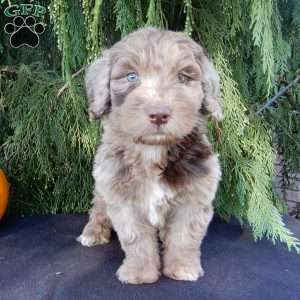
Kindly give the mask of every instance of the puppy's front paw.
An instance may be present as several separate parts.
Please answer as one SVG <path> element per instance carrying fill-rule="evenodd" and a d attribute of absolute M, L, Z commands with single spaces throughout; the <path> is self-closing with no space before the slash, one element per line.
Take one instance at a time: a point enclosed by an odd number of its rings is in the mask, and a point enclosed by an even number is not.
<path fill-rule="evenodd" d="M 184 262 L 174 262 L 174 263 L 164 267 L 163 272 L 164 275 L 168 277 L 176 280 L 191 281 L 195 281 L 204 276 L 204 271 L 202 267 L 198 265 L 198 266 L 193 265 L 189 264 L 184 264 Z"/>
<path fill-rule="evenodd" d="M 84 246 L 91 247 L 96 245 L 100 245 L 108 243 L 110 239 L 110 230 L 104 231 L 95 231 L 89 230 L 91 231 L 86 231 L 84 230 L 82 234 L 79 236 L 78 236 L 76 240 Z"/>
<path fill-rule="evenodd" d="M 160 273 L 157 268 L 153 265 L 145 264 L 146 265 L 138 264 L 130 264 L 126 262 L 124 262 L 119 268 L 117 272 L 117 276 L 119 280 L 123 283 L 135 284 L 152 283 L 156 282 L 159 279 Z"/>

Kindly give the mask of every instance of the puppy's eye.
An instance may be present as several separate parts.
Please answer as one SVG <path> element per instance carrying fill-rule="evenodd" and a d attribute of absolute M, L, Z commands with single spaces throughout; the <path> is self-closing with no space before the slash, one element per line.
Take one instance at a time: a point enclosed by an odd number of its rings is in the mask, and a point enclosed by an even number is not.
<path fill-rule="evenodd" d="M 190 79 L 191 78 L 186 75 L 182 73 L 178 73 L 177 77 L 179 82 L 181 83 L 185 83 L 189 81 Z"/>
<path fill-rule="evenodd" d="M 137 74 L 133 72 L 132 72 L 128 74 L 127 75 L 127 80 L 130 82 L 134 82 L 139 80 L 139 78 L 138 74 Z"/>

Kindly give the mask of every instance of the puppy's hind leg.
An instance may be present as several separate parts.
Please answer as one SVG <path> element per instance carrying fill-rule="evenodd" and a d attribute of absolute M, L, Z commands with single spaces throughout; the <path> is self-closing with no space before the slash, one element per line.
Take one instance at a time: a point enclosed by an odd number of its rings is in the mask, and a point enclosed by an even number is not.
<path fill-rule="evenodd" d="M 85 226 L 83 230 L 81 236 L 77 237 L 77 241 L 81 243 L 84 246 L 91 247 L 100 244 L 105 244 L 109 242 L 111 234 L 111 222 L 109 218 L 106 213 L 106 205 L 102 198 L 95 196 L 93 200 L 93 205 L 89 212 L 89 221 Z"/>

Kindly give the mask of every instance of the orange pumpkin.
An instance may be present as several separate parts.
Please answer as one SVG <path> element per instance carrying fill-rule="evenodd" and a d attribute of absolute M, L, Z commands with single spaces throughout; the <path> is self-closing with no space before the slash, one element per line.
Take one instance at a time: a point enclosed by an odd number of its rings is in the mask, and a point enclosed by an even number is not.
<path fill-rule="evenodd" d="M 7 208 L 9 196 L 9 184 L 3 171 L 0 168 L 0 220 L 3 216 Z"/>

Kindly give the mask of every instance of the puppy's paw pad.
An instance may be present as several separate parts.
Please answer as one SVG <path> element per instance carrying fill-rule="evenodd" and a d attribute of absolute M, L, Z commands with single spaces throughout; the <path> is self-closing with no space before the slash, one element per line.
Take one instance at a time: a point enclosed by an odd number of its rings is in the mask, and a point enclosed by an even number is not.
<path fill-rule="evenodd" d="M 159 271 L 155 268 L 151 266 L 142 266 L 136 267 L 128 266 L 125 262 L 124 264 L 120 266 L 116 274 L 117 274 L 118 279 L 123 283 L 130 284 L 148 284 L 156 282 L 159 278 L 160 274 Z"/>
<path fill-rule="evenodd" d="M 191 281 L 197 281 L 199 278 L 204 276 L 204 271 L 202 268 L 198 269 L 199 268 L 193 268 L 185 266 L 179 266 L 175 267 L 172 267 L 164 268 L 163 272 L 165 276 L 176 280 Z"/>
<path fill-rule="evenodd" d="M 82 234 L 76 239 L 82 246 L 91 247 L 97 245 L 105 244 L 109 242 L 109 237 L 107 237 L 100 235 L 88 235 Z"/>

